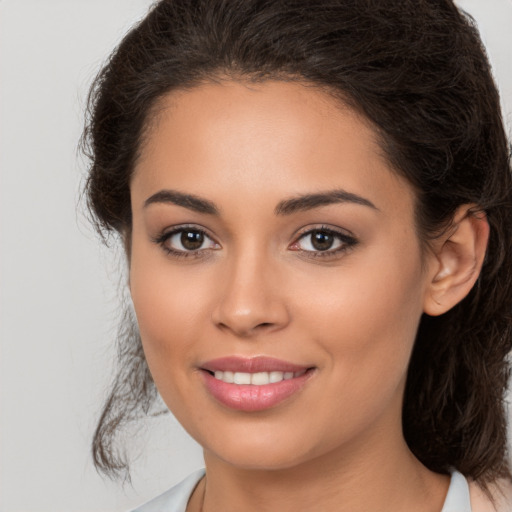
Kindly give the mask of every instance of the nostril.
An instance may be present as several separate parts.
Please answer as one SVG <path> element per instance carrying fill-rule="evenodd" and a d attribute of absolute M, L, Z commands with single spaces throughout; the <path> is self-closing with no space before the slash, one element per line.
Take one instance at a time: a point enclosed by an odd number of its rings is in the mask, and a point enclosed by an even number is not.
<path fill-rule="evenodd" d="M 216 327 L 222 330 L 229 330 L 241 337 L 250 337 L 254 335 L 266 333 L 279 329 L 288 324 L 290 318 L 287 309 L 281 301 L 271 301 L 267 299 L 264 300 L 260 297 L 257 302 L 247 302 L 247 297 L 233 294 L 223 300 L 216 305 L 212 311 L 211 318 Z"/>

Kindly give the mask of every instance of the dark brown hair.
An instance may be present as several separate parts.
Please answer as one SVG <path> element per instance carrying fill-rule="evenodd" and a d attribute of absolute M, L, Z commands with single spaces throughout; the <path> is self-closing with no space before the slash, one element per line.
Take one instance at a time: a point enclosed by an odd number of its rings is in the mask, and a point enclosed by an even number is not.
<path fill-rule="evenodd" d="M 129 184 L 144 134 L 157 101 L 169 91 L 191 87 L 205 81 L 224 77 L 240 80 L 298 80 L 329 90 L 372 122 L 391 166 L 411 183 L 417 193 L 417 231 L 425 243 L 448 225 L 459 205 L 475 204 L 486 213 L 492 233 L 480 278 L 466 299 L 441 317 L 422 317 L 409 369 L 403 408 L 403 427 L 406 440 L 415 456 L 433 471 L 448 473 L 453 467 L 485 486 L 500 477 L 512 478 L 507 461 L 505 395 L 509 374 L 508 355 L 512 347 L 512 189 L 509 148 L 500 114 L 499 98 L 484 50 L 472 19 L 446 0 L 198 0 L 164 0 L 156 3 L 145 18 L 126 35 L 98 76 L 91 91 L 88 122 L 82 141 L 91 163 L 85 189 L 97 228 L 104 235 L 113 232 L 129 238 L 131 223 Z M 131 320 L 125 318 L 119 336 L 121 365 L 95 434 L 93 452 L 96 466 L 108 473 L 123 473 L 128 463 L 114 443 L 115 434 L 125 422 L 150 413 L 157 393 L 143 356 L 140 340 Z"/>

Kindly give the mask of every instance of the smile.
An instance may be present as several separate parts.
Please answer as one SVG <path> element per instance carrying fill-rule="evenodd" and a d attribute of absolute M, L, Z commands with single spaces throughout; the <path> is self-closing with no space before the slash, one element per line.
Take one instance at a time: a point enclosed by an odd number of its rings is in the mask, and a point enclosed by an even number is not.
<path fill-rule="evenodd" d="M 272 408 L 291 398 L 299 393 L 314 374 L 315 367 L 302 366 L 266 357 L 244 358 L 234 356 L 210 361 L 201 365 L 201 374 L 208 394 L 223 405 L 231 409 L 248 412 L 261 411 Z"/>
<path fill-rule="evenodd" d="M 286 372 L 280 371 L 264 372 L 250 373 L 226 371 L 215 371 L 214 374 L 215 379 L 220 380 L 226 383 L 240 385 L 253 385 L 257 386 L 278 383 L 284 380 L 287 380 L 299 377 L 308 371 L 305 369 L 298 372 Z"/>

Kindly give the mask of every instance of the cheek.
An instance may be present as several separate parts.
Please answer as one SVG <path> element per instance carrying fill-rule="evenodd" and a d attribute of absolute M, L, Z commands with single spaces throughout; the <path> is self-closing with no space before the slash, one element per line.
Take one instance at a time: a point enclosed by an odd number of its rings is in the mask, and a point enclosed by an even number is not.
<path fill-rule="evenodd" d="M 321 286 L 318 280 L 307 281 L 304 288 L 312 291 L 299 316 L 302 328 L 322 346 L 328 355 L 328 364 L 341 380 L 353 389 L 356 382 L 364 389 L 386 392 L 386 385 L 391 389 L 404 379 L 418 326 L 422 313 L 423 293 L 421 263 L 418 249 L 412 245 L 408 251 L 399 251 L 393 247 L 389 248 L 382 247 L 377 251 L 369 251 L 359 258 L 354 257 L 348 265 L 326 278 Z"/>
<path fill-rule="evenodd" d="M 207 291 L 194 285 L 198 283 L 185 271 L 175 271 L 163 255 L 155 254 L 155 252 L 133 244 L 130 271 L 130 288 L 144 350 L 152 375 L 159 388 L 163 382 L 171 383 L 169 376 L 175 377 L 191 366 L 194 359 L 194 340 L 199 339 L 199 330 L 203 319 L 208 315 L 204 304 Z"/>

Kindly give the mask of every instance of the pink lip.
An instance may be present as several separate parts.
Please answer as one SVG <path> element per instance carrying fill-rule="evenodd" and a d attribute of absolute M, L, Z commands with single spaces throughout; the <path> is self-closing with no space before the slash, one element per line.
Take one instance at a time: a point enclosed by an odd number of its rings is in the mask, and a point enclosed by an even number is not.
<path fill-rule="evenodd" d="M 282 371 L 285 372 L 297 372 L 308 369 L 308 366 L 294 364 L 277 359 L 264 356 L 258 356 L 250 358 L 246 358 L 237 356 L 229 356 L 208 361 L 200 365 L 200 368 L 211 371 L 227 371 L 253 373 L 260 372 Z"/>
<path fill-rule="evenodd" d="M 305 371 L 312 367 L 298 365 L 272 358 L 264 357 L 245 358 L 234 356 L 209 361 L 200 365 L 203 381 L 209 393 L 222 404 L 232 409 L 249 412 L 260 411 L 274 407 L 300 391 L 312 375 L 312 371 Z M 226 371 L 250 373 L 278 371 L 287 372 L 306 372 L 300 376 L 274 383 L 263 385 L 242 385 L 227 383 L 215 378 L 211 373 L 217 371 Z"/>

